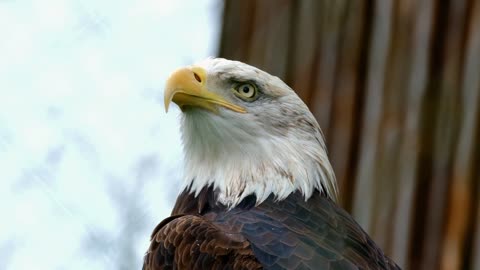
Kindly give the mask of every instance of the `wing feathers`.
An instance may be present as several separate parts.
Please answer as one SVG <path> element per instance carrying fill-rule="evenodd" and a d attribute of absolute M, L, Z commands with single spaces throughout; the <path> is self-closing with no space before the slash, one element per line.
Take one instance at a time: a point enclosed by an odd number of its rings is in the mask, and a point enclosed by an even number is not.
<path fill-rule="evenodd" d="M 155 230 L 152 236 L 152 243 L 145 257 L 144 266 L 144 270 L 172 269 L 170 268 L 181 269 L 261 269 L 260 265 L 253 255 L 249 242 L 241 235 L 237 232 L 224 230 L 203 217 L 191 215 L 177 216 L 161 223 Z"/>

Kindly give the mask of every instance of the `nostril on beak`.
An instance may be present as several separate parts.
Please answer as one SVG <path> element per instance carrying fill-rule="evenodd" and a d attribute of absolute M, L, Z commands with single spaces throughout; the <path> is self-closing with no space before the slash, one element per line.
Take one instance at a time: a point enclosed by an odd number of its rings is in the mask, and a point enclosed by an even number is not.
<path fill-rule="evenodd" d="M 195 79 L 200 83 L 202 82 L 202 80 L 200 76 L 195 72 L 193 72 L 194 74 Z"/>

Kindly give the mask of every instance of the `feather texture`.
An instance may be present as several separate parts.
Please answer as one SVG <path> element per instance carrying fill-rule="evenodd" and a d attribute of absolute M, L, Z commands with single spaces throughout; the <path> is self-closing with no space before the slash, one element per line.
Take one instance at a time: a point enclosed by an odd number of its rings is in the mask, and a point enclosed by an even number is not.
<path fill-rule="evenodd" d="M 246 197 L 240 204 L 230 210 L 225 206 L 215 202 L 216 192 L 211 188 L 206 188 L 196 197 L 187 190 L 180 195 L 171 217 L 160 223 L 153 233 L 151 246 L 145 257 L 144 270 L 177 269 L 347 269 L 400 269 L 376 245 L 354 220 L 348 214 L 319 192 L 315 192 L 310 199 L 305 202 L 299 192 L 292 194 L 282 201 L 276 201 L 272 196 L 256 207 L 255 196 Z"/>

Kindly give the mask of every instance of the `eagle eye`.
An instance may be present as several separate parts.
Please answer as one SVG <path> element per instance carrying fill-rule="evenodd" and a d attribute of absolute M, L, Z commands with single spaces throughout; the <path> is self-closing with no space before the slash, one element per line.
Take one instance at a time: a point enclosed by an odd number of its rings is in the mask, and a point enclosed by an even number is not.
<path fill-rule="evenodd" d="M 235 88 L 235 93 L 238 97 L 243 99 L 247 101 L 252 101 L 256 98 L 257 94 L 257 90 L 255 86 L 253 84 L 249 83 L 240 83 L 242 84 L 238 84 Z"/>

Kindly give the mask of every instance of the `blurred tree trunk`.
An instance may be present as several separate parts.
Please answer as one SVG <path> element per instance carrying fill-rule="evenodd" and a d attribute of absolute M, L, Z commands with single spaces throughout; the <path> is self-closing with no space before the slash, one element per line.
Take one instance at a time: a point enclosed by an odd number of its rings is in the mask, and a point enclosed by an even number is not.
<path fill-rule="evenodd" d="M 480 269 L 480 23 L 480 0 L 318 0 L 277 0 L 247 1 L 227 0 L 225 4 L 219 56 L 249 63 L 284 79 L 310 107 L 325 133 L 330 155 L 340 185 L 340 202 L 372 236 L 379 245 L 405 269 Z"/>

